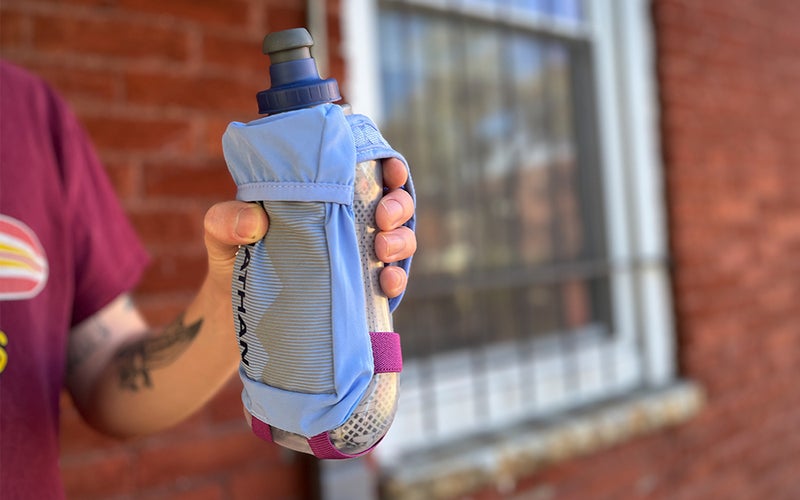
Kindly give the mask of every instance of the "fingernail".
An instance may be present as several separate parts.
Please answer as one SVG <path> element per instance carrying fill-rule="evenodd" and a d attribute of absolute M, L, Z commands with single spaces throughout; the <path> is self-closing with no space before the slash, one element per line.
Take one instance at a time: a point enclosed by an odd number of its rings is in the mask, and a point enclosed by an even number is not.
<path fill-rule="evenodd" d="M 386 244 L 386 251 L 389 257 L 393 257 L 404 249 L 406 245 L 405 239 L 401 236 L 395 234 L 389 233 L 385 233 L 383 237 Z"/>
<path fill-rule="evenodd" d="M 393 199 L 388 199 L 381 201 L 381 206 L 383 206 L 392 222 L 396 222 L 400 221 L 403 215 L 403 208 L 401 204 L 397 201 Z"/>
<path fill-rule="evenodd" d="M 260 221 L 258 212 L 259 208 L 255 206 L 249 206 L 242 209 L 238 212 L 234 231 L 236 236 L 249 241 L 257 239 L 260 228 Z"/>

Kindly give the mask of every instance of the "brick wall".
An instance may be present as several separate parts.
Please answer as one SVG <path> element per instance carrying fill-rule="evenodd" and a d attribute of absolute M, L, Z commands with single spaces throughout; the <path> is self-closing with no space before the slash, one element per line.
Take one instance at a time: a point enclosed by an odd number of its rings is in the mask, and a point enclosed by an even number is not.
<path fill-rule="evenodd" d="M 684 426 L 627 443 L 610 450 L 552 467 L 518 483 L 515 490 L 533 498 L 576 499 L 800 499 L 800 192 L 800 3 L 793 0 L 654 0 L 653 5 L 657 47 L 657 72 L 660 86 L 662 142 L 668 205 L 680 368 L 682 374 L 703 384 L 709 400 L 703 412 Z M 486 490 L 473 498 L 500 498 L 495 490 Z"/>
<path fill-rule="evenodd" d="M 220 138 L 228 122 L 257 118 L 255 92 L 268 86 L 266 57 L 261 54 L 261 39 L 268 32 L 307 24 L 304 0 L 3 0 L 0 4 L 0 45 L 3 57 L 39 73 L 66 97 L 91 135 L 129 215 L 154 259 L 136 294 L 137 301 L 152 324 L 166 324 L 184 307 L 205 273 L 205 254 L 202 242 L 202 222 L 205 211 L 214 202 L 233 198 L 235 190 L 222 158 Z M 242 419 L 239 380 L 233 380 L 209 406 L 183 425 L 157 435 L 124 444 L 101 436 L 84 425 L 66 395 L 63 400 L 63 477 L 70 498 L 257 498 L 300 498 L 308 496 L 312 484 L 309 460 L 253 438 Z M 342 62 L 332 41 L 332 76 L 341 78 Z M 330 37 L 339 38 L 338 22 L 331 21 Z"/>

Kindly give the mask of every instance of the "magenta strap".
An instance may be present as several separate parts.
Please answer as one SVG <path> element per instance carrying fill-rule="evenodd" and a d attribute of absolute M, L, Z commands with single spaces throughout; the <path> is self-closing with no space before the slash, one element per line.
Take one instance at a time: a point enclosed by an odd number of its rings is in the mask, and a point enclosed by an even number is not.
<path fill-rule="evenodd" d="M 378 443 L 377 443 L 365 451 L 355 454 L 350 454 L 344 453 L 334 447 L 330 439 L 328 432 L 324 432 L 308 439 L 308 442 L 312 451 L 317 458 L 324 459 L 345 459 L 354 458 L 365 455 L 372 451 Z"/>
<path fill-rule="evenodd" d="M 402 372 L 402 358 L 400 336 L 394 332 L 370 332 L 370 336 L 374 361 L 374 373 Z"/>
<path fill-rule="evenodd" d="M 400 337 L 396 332 L 370 332 L 370 337 L 374 362 L 374 373 L 402 372 L 402 359 Z M 344 459 L 353 458 L 364 455 L 373 450 L 378 443 L 366 450 L 357 454 L 346 454 L 335 448 L 331 442 L 328 432 L 323 432 L 307 440 L 315 456 L 322 459 Z"/>
<path fill-rule="evenodd" d="M 370 337 L 374 363 L 374 373 L 402 372 L 402 358 L 400 336 L 394 332 L 370 332 Z M 334 447 L 327 432 L 323 432 L 308 439 L 309 446 L 316 457 L 323 459 L 345 459 L 358 457 L 369 453 L 378 443 L 358 454 L 345 454 Z M 272 434 L 270 425 L 253 416 L 251 422 L 252 431 L 259 437 L 269 442 L 273 442 Z"/>
<path fill-rule="evenodd" d="M 269 442 L 273 442 L 273 439 L 270 426 L 259 419 L 253 416 L 251 418 L 251 428 L 255 435 Z"/>

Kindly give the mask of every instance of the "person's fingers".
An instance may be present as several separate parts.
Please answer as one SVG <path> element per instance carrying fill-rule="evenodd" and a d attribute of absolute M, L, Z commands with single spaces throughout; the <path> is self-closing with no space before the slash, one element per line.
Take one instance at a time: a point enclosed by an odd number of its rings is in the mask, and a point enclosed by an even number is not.
<path fill-rule="evenodd" d="M 405 185 L 408 179 L 408 172 L 404 163 L 396 158 L 383 159 L 382 165 L 383 183 L 389 191 L 381 200 L 376 210 L 375 216 L 377 225 L 381 230 L 375 238 L 375 248 L 377 257 L 382 261 L 387 263 L 396 262 L 410 257 L 415 253 L 417 246 L 416 236 L 410 228 L 402 226 L 413 216 L 415 209 L 413 200 L 409 193 L 399 188 Z M 406 290 L 408 279 L 407 274 L 402 268 L 395 266 L 387 266 L 380 272 L 380 285 L 387 297 L 392 298 L 400 295 Z"/>
<path fill-rule="evenodd" d="M 375 239 L 375 249 L 378 259 L 386 263 L 393 263 L 410 257 L 415 253 L 417 246 L 416 236 L 414 232 L 407 227 L 403 226 L 390 231 L 385 231 L 378 233 Z"/>
<path fill-rule="evenodd" d="M 257 204 L 235 201 L 227 201 L 216 204 L 209 208 L 204 218 L 205 240 L 209 261 L 222 261 L 231 260 L 235 253 L 238 246 L 252 243 L 262 238 L 266 233 L 268 226 L 268 219 L 264 210 Z"/>
<path fill-rule="evenodd" d="M 401 189 L 396 189 L 391 191 L 381 198 L 375 212 L 376 223 L 379 229 L 385 231 L 392 230 L 401 226 L 411 218 L 415 210 L 414 203 L 409 193 Z"/>
<path fill-rule="evenodd" d="M 390 189 L 396 189 L 406 184 L 408 177 L 408 173 L 405 164 L 400 160 L 396 158 L 388 158 L 383 160 L 382 161 L 382 168 L 383 182 L 386 187 Z"/>
<path fill-rule="evenodd" d="M 395 266 L 386 266 L 381 272 L 379 277 L 381 288 L 388 298 L 396 297 L 400 295 L 405 291 L 407 284 L 407 274 L 402 268 Z"/>

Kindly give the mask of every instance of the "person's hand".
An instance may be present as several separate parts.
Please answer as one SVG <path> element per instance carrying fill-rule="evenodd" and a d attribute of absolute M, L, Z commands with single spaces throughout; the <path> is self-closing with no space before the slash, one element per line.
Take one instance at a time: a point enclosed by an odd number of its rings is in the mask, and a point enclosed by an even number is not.
<path fill-rule="evenodd" d="M 388 191 L 381 200 L 376 210 L 376 224 L 380 230 L 375 239 L 375 249 L 377 257 L 385 263 L 392 263 L 411 257 L 416 251 L 417 243 L 415 234 L 410 228 L 403 226 L 413 215 L 415 208 L 411 196 L 401 188 L 407 181 L 408 173 L 404 164 L 399 159 L 391 158 L 383 161 L 383 181 Z M 407 283 L 407 275 L 402 268 L 395 266 L 387 266 L 381 271 L 380 280 L 381 286 L 385 294 L 390 298 L 398 296 L 405 290 Z"/>
<path fill-rule="evenodd" d="M 214 205 L 207 211 L 204 222 L 205 230 L 205 244 L 207 249 L 209 268 L 209 277 L 219 289 L 229 294 L 233 267 L 238 247 L 256 242 L 266 234 L 270 223 L 265 212 L 258 204 L 237 201 L 226 201 Z M 396 159 L 383 160 L 383 179 L 388 192 L 381 200 L 376 210 L 376 224 L 380 230 L 375 239 L 376 256 L 385 263 L 393 263 L 409 257 L 416 251 L 417 244 L 414 232 L 402 225 L 410 219 L 414 212 L 414 205 L 409 193 L 399 188 L 406 183 L 408 175 L 404 164 Z M 404 269 L 394 266 L 388 266 L 382 270 L 380 280 L 383 291 L 390 298 L 400 295 L 406 289 L 407 277 Z"/>

